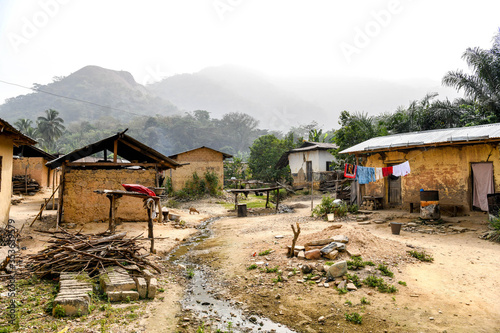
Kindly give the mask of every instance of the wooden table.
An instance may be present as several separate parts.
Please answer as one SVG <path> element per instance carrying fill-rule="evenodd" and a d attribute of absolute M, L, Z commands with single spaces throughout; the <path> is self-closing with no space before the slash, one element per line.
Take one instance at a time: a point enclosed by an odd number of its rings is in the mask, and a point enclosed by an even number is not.
<path fill-rule="evenodd" d="M 161 211 L 161 206 L 160 197 L 156 196 L 149 196 L 149 195 L 137 192 L 118 190 L 96 190 L 93 192 L 100 194 L 105 194 L 110 201 L 109 222 L 108 228 L 111 233 L 115 233 L 116 227 L 117 200 L 123 196 L 127 196 L 134 197 L 142 199 L 145 203 L 149 199 L 153 199 L 159 211 L 158 216 L 158 222 L 161 223 L 162 221 L 163 215 Z M 150 206 L 146 206 L 148 217 L 148 237 L 151 241 L 151 245 L 150 252 L 154 251 L 153 221 L 152 215 L 153 211 Z"/>
<path fill-rule="evenodd" d="M 269 193 L 272 191 L 276 191 L 276 196 L 277 200 L 276 205 L 276 211 L 278 210 L 279 198 L 279 189 L 284 188 L 281 186 L 277 186 L 273 187 L 264 188 L 250 189 L 231 189 L 226 192 L 234 193 L 235 197 L 235 210 L 237 209 L 238 201 L 238 194 L 242 193 L 246 195 L 251 192 L 266 192 L 267 194 L 266 203 L 265 208 L 268 208 L 269 198 Z"/>

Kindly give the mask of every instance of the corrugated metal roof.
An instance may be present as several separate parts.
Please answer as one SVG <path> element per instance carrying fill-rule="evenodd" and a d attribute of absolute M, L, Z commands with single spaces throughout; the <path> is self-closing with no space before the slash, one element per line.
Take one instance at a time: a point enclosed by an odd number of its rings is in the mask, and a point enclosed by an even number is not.
<path fill-rule="evenodd" d="M 376 137 L 363 142 L 342 151 L 339 153 L 364 153 L 376 150 L 381 151 L 399 148 L 400 147 L 412 147 L 436 144 L 455 144 L 460 142 L 464 143 L 485 140 L 500 139 L 500 123 L 466 127 L 434 130 L 417 132 L 403 133 L 380 137 Z"/>
<path fill-rule="evenodd" d="M 289 153 L 306 151 L 315 150 L 321 150 L 336 149 L 339 147 L 335 144 L 330 143 L 314 142 L 310 142 L 306 141 L 298 148 L 296 148 L 289 151 Z"/>

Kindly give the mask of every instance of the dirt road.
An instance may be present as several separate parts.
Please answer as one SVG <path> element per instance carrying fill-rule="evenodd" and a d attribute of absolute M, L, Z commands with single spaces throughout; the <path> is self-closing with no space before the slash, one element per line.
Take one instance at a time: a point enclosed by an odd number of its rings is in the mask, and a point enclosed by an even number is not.
<path fill-rule="evenodd" d="M 213 232 L 210 237 L 186 249 L 186 257 L 191 265 L 206 273 L 205 282 L 217 299 L 226 299 L 248 320 L 266 317 L 284 325 L 275 332 L 396 332 L 500 332 L 500 312 L 499 263 L 500 245 L 478 239 L 478 235 L 488 227 L 483 214 L 454 218 L 443 217 L 445 225 L 466 227 L 475 231 L 430 234 L 402 231 L 400 235 L 392 235 L 388 225 L 389 221 L 410 222 L 418 216 L 399 211 L 381 211 L 368 215 L 369 225 L 359 225 L 355 218 L 338 222 L 340 229 L 333 228 L 331 223 L 310 217 L 310 208 L 297 208 L 293 213 L 273 215 L 250 216 L 246 218 L 226 217 L 215 221 L 210 227 Z M 395 293 L 382 293 L 365 285 L 355 291 L 339 294 L 332 280 L 326 288 L 324 279 L 314 282 L 300 272 L 300 267 L 306 263 L 322 267 L 326 260 L 310 261 L 286 256 L 286 246 L 291 244 L 293 235 L 290 225 L 299 222 L 301 229 L 298 246 L 308 241 L 342 234 L 350 238 L 346 248 L 359 252 L 364 260 L 386 265 L 394 274 L 393 279 L 383 277 L 399 291 Z M 194 332 L 205 326 L 204 332 L 214 332 L 221 324 L 221 320 L 207 311 L 198 313 L 183 301 L 192 288 L 186 274 L 187 268 L 179 268 L 178 263 L 165 261 L 166 272 L 160 279 L 160 287 L 166 289 L 162 297 L 143 304 L 145 313 L 134 327 L 117 329 L 112 332 Z M 159 260 L 198 231 L 197 227 L 210 216 L 227 215 L 225 209 L 213 202 L 196 203 L 201 215 L 189 215 L 187 208 L 176 211 L 187 221 L 187 229 L 174 229 L 171 224 L 155 225 L 155 236 L 166 238 L 157 242 Z M 40 203 L 34 202 L 31 211 L 24 206 L 13 207 L 14 216 L 19 223 L 30 220 L 36 213 Z M 412 249 L 425 250 L 434 257 L 434 263 L 422 263 L 408 256 L 407 251 Z M 146 223 L 123 223 L 118 229 L 137 234 L 145 230 Z M 232 313 L 236 318 L 223 324 L 234 332 L 246 332 L 244 324 L 236 325 L 238 317 Z M 361 270 L 348 272 L 364 278 L 369 274 L 380 275 L 376 268 L 368 266 Z M 347 321 L 345 314 L 360 313 L 363 319 L 361 326 Z M 105 222 L 85 225 L 87 231 L 97 232 L 106 229 Z M 27 244 L 32 252 L 44 245 L 37 237 Z M 346 253 L 341 253 L 336 261 L 350 258 Z M 283 272 L 281 281 L 276 271 L 271 270 L 276 267 Z M 309 206 L 310 201 L 288 203 Z M 383 220 L 380 224 L 372 223 L 376 220 Z M 260 256 L 266 250 L 271 253 Z"/>

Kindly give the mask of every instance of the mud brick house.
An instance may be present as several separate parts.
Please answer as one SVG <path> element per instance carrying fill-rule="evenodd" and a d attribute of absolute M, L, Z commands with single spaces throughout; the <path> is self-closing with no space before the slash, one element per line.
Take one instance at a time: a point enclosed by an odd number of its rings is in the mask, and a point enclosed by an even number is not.
<path fill-rule="evenodd" d="M 342 151 L 339 153 L 355 155 L 357 160 L 357 164 L 367 167 L 386 167 L 409 161 L 411 173 L 403 177 L 385 177 L 375 182 L 361 185 L 361 195 L 383 197 L 383 206 L 398 206 L 404 208 L 420 202 L 420 190 L 431 191 L 439 191 L 439 200 L 441 207 L 466 212 L 476 209 L 488 211 L 487 194 L 500 191 L 500 123 L 484 125 L 398 134 L 373 138 Z"/>
<path fill-rule="evenodd" d="M 14 151 L 13 153 L 16 158 L 13 163 L 13 176 L 21 176 L 28 175 L 38 183 L 41 187 L 49 187 L 54 185 L 57 186 L 59 178 L 56 174 L 58 170 L 49 168 L 46 163 L 55 159 L 55 156 L 33 146 L 27 145 L 22 145 L 18 147 L 14 147 Z"/>
<path fill-rule="evenodd" d="M 123 132 L 76 150 L 47 163 L 51 169 L 61 167 L 61 176 L 59 192 L 58 222 L 83 223 L 108 220 L 109 214 L 109 201 L 105 196 L 97 194 L 93 190 L 125 190 L 121 184 L 139 184 L 149 187 L 156 187 L 158 183 L 158 174 L 164 170 L 179 167 L 178 163 L 127 135 Z M 117 219 L 124 221 L 147 221 L 147 213 L 142 200 L 125 196 L 119 199 L 117 213 Z M 101 160 L 89 159 L 91 162 L 79 161 L 84 158 L 98 155 L 102 156 Z"/>
<path fill-rule="evenodd" d="M 336 144 L 327 143 L 311 142 L 305 141 L 300 147 L 291 150 L 282 155 L 275 168 L 284 168 L 289 164 L 294 187 L 309 186 L 312 180 L 314 188 L 318 188 L 321 180 L 325 177 L 326 172 L 332 171 L 330 167 L 335 158 L 330 152 L 330 150 L 339 148 Z"/>
<path fill-rule="evenodd" d="M 0 222 L 4 224 L 8 223 L 9 214 L 11 201 L 12 189 L 13 159 L 13 152 L 14 148 L 23 145 L 32 145 L 36 144 L 36 141 L 24 135 L 7 122 L 0 118 Z"/>
<path fill-rule="evenodd" d="M 185 185 L 186 181 L 192 179 L 193 173 L 196 172 L 199 177 L 203 177 L 207 171 L 216 173 L 219 179 L 220 185 L 222 188 L 224 177 L 223 161 L 228 158 L 232 158 L 232 155 L 204 146 L 169 156 L 169 157 L 178 163 L 183 165 L 183 167 L 175 170 L 172 169 L 169 175 L 172 181 L 172 187 L 174 191 L 181 190 Z"/>

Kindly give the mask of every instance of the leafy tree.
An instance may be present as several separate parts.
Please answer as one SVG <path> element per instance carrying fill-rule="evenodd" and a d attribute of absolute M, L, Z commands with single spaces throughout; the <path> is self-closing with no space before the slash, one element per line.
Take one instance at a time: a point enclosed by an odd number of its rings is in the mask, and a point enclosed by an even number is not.
<path fill-rule="evenodd" d="M 41 116 L 37 118 L 37 126 L 38 132 L 40 136 L 43 148 L 54 153 L 56 149 L 56 142 L 59 137 L 61 137 L 65 128 L 63 119 L 59 117 L 59 112 L 53 109 L 45 110 L 46 116 Z"/>
<path fill-rule="evenodd" d="M 38 135 L 38 133 L 37 129 L 32 127 L 33 122 L 29 119 L 23 118 L 17 120 L 14 124 L 14 125 L 20 132 L 29 137 L 36 140 Z"/>
<path fill-rule="evenodd" d="M 458 91 L 463 90 L 466 97 L 471 99 L 480 106 L 479 109 L 483 117 L 489 117 L 494 116 L 493 122 L 500 121 L 500 30 L 494 38 L 492 49 L 486 50 L 479 48 L 468 48 L 464 53 L 462 57 L 467 63 L 472 72 L 471 74 L 464 73 L 462 70 L 450 71 L 444 76 L 442 81 L 444 85 L 456 88 Z"/>
<path fill-rule="evenodd" d="M 281 156 L 293 146 L 293 134 L 281 140 L 274 135 L 271 134 L 262 136 L 255 140 L 250 149 L 250 157 L 248 162 L 248 166 L 252 174 L 252 178 L 268 182 L 275 182 L 285 179 L 290 181 L 290 171 L 289 167 L 281 169 L 276 169 L 275 166 Z"/>

